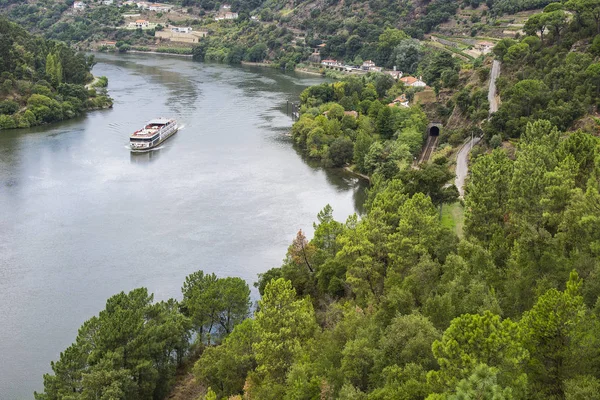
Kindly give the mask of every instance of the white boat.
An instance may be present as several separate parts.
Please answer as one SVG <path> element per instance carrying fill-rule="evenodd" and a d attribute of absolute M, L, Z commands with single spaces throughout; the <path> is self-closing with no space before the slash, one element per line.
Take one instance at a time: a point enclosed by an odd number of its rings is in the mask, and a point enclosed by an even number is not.
<path fill-rule="evenodd" d="M 144 128 L 133 133 L 130 137 L 130 147 L 132 151 L 149 150 L 159 145 L 177 132 L 178 128 L 176 120 L 165 118 L 160 118 L 149 121 Z"/>

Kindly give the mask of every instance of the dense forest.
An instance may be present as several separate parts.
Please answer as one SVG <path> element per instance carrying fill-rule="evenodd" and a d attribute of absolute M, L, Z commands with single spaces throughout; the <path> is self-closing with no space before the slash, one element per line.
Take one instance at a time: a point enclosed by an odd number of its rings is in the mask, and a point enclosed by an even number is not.
<path fill-rule="evenodd" d="M 4 129 L 28 127 L 73 118 L 86 110 L 110 107 L 113 103 L 103 92 L 107 82 L 106 77 L 97 81 L 94 88 L 89 89 L 84 86 L 93 79 L 90 71 L 94 64 L 93 56 L 88 56 L 77 52 L 61 42 L 51 41 L 30 34 L 22 28 L 4 18 L 0 17 L 0 92 L 0 129 Z"/>

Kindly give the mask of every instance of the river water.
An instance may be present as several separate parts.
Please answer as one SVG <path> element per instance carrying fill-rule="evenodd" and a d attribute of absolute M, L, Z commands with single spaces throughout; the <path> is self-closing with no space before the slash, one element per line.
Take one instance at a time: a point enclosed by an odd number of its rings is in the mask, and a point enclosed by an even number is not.
<path fill-rule="evenodd" d="M 199 269 L 222 276 L 240 276 L 252 284 L 259 273 L 280 265 L 287 248 L 300 228 L 312 235 L 312 224 L 319 210 L 331 203 L 336 219 L 342 220 L 359 209 L 364 197 L 364 184 L 340 171 L 326 171 L 305 161 L 293 148 L 288 134 L 292 121 L 286 114 L 286 101 L 296 100 L 304 87 L 321 82 L 321 78 L 257 68 L 196 63 L 188 59 L 145 55 L 99 55 L 93 73 L 108 76 L 110 93 L 115 100 L 114 109 L 89 113 L 84 117 L 56 125 L 0 133 L 0 400 L 33 399 L 33 391 L 42 389 L 42 374 L 50 371 L 50 361 L 58 359 L 59 353 L 74 341 L 80 324 L 103 309 L 106 299 L 116 293 L 145 285 L 157 300 L 178 297 L 184 277 Z M 160 116 L 175 117 L 184 128 L 155 151 L 132 155 L 127 147 L 128 135 L 149 119 Z"/>

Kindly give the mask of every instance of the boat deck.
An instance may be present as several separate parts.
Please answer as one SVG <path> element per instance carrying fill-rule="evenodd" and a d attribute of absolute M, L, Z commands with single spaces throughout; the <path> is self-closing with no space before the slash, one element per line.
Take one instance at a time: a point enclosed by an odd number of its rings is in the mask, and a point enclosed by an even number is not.
<path fill-rule="evenodd" d="M 150 128 L 152 129 L 145 128 L 139 131 L 135 132 L 130 136 L 133 138 L 145 138 L 150 137 L 156 134 L 156 132 L 161 128 L 159 127 L 155 128 Z"/>

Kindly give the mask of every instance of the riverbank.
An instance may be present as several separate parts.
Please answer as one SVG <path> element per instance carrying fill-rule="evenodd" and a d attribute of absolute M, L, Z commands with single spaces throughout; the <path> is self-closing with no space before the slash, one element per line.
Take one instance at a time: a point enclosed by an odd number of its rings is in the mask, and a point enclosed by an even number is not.
<path fill-rule="evenodd" d="M 126 53 L 130 53 L 149 54 L 153 54 L 167 56 L 171 56 L 188 58 L 192 58 L 194 56 L 191 54 L 181 54 L 164 52 L 152 51 L 129 50 L 128 50 Z"/>
<path fill-rule="evenodd" d="M 347 166 L 343 169 L 354 175 L 365 180 L 369 183 L 370 186 L 371 182 L 371 181 L 369 176 L 358 172 L 354 170 L 353 166 Z"/>

